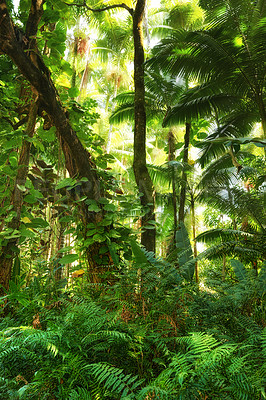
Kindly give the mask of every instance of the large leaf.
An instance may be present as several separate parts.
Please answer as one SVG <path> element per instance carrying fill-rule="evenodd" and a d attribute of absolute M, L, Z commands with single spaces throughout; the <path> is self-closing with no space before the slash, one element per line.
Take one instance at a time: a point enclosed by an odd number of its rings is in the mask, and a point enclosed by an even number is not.
<path fill-rule="evenodd" d="M 70 255 L 66 255 L 61 258 L 60 261 L 61 264 L 67 264 L 75 262 L 79 258 L 77 254 L 68 254 Z"/>
<path fill-rule="evenodd" d="M 25 222 L 27 227 L 30 228 L 47 228 L 49 225 L 49 223 L 43 219 L 38 217 L 36 218 L 34 218 L 31 220 L 28 219 L 28 222 L 24 221 Z"/>
<path fill-rule="evenodd" d="M 65 178 L 56 185 L 56 190 L 58 190 L 66 187 L 73 186 L 77 183 L 75 179 L 69 178 Z"/>

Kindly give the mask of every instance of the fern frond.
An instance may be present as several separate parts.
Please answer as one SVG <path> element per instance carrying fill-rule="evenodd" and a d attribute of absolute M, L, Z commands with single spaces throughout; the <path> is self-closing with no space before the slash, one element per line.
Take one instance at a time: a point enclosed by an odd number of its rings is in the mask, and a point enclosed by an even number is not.
<path fill-rule="evenodd" d="M 115 394 L 119 394 L 121 397 L 121 399 L 125 398 L 131 393 L 139 387 L 142 381 L 139 381 L 137 376 L 127 375 L 124 374 L 123 370 L 111 366 L 107 364 L 101 363 L 96 364 L 92 364 L 85 367 L 86 371 L 95 378 L 99 385 L 103 385 L 105 389 Z"/>
<path fill-rule="evenodd" d="M 169 400 L 173 400 L 174 398 L 174 394 L 169 392 L 167 389 L 163 389 L 158 386 L 155 383 L 154 385 L 150 385 L 145 387 L 137 394 L 136 399 L 137 400 L 144 400 L 151 399 L 158 400 L 156 399 Z"/>
<path fill-rule="evenodd" d="M 76 388 L 78 389 L 71 390 L 71 391 L 67 399 L 68 400 L 92 400 L 92 398 L 90 392 L 89 392 L 83 388 Z"/>

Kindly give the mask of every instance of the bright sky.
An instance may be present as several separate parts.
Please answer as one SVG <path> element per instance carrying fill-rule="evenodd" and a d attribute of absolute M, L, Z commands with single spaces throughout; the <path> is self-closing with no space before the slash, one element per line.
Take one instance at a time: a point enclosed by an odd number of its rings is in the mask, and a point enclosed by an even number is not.
<path fill-rule="evenodd" d="M 160 5 L 160 0 L 152 0 L 150 1 L 152 8 L 158 8 Z"/>
<path fill-rule="evenodd" d="M 13 2 L 15 10 L 16 12 L 18 10 L 19 2 L 19 0 L 13 0 Z"/>

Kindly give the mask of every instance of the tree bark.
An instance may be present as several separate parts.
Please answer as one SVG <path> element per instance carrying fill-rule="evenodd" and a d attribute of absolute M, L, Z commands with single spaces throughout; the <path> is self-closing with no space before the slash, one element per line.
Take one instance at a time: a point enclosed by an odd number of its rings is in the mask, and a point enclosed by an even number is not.
<path fill-rule="evenodd" d="M 58 220 L 58 225 L 57 240 L 56 249 L 57 253 L 58 263 L 56 266 L 56 270 L 54 275 L 56 281 L 60 281 L 62 278 L 62 266 L 58 265 L 60 264 L 60 259 L 61 259 L 63 254 L 59 252 L 61 251 L 60 250 L 64 248 L 64 244 L 65 240 L 64 233 L 66 229 L 65 223 L 61 222 L 61 224 Z"/>
<path fill-rule="evenodd" d="M 183 166 L 183 170 L 181 180 L 182 181 L 180 195 L 179 206 L 178 223 L 183 222 L 184 222 L 185 212 L 186 191 L 187 183 L 187 175 L 185 171 L 185 169 L 188 163 L 188 155 L 190 139 L 191 123 L 187 122 L 186 125 L 186 129 L 184 137 L 184 145 Z"/>
<path fill-rule="evenodd" d="M 141 206 L 142 204 L 144 214 L 141 219 L 141 244 L 149 251 L 155 252 L 155 243 L 156 235 L 155 226 L 149 223 L 155 221 L 154 204 L 154 190 L 152 182 L 147 169 L 146 160 L 146 122 L 145 99 L 144 70 L 144 58 L 143 35 L 142 25 L 145 9 L 146 0 L 138 0 L 133 15 L 133 26 L 134 48 L 134 78 L 135 92 L 134 111 L 135 115 L 134 138 L 134 155 L 133 168 L 136 181 L 141 198 Z"/>

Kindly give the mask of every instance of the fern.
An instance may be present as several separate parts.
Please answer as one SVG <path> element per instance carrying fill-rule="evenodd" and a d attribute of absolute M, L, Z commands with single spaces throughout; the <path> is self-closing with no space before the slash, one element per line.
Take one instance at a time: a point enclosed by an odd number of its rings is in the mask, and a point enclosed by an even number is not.
<path fill-rule="evenodd" d="M 67 399 L 68 400 L 92 400 L 91 394 L 86 390 L 82 388 L 78 388 L 76 389 L 71 391 Z"/>
<path fill-rule="evenodd" d="M 170 400 L 174 400 L 173 394 L 169 393 L 169 391 L 161 388 L 155 384 L 154 385 L 150 385 L 144 388 L 137 394 L 136 399 L 137 400 L 146 400 L 150 399 Z"/>
<path fill-rule="evenodd" d="M 250 355 L 237 355 L 238 349 L 236 345 L 228 343 L 224 344 L 220 343 L 212 336 L 201 333 L 197 333 L 187 337 L 179 338 L 177 340 L 183 350 L 175 355 L 174 355 L 169 365 L 158 377 L 154 382 L 155 386 L 166 392 L 165 398 L 173 398 L 186 399 L 199 398 L 200 394 L 204 394 L 209 397 L 218 399 L 222 396 L 228 399 L 238 398 L 244 400 L 250 400 L 256 398 L 256 392 L 252 378 L 245 373 L 246 365 Z M 148 387 L 141 392 L 145 393 L 152 389 Z"/>
<path fill-rule="evenodd" d="M 119 395 L 121 400 L 124 399 L 130 398 L 129 396 L 133 394 L 134 390 L 140 386 L 141 381 L 139 381 L 137 376 L 125 375 L 123 370 L 114 367 L 103 363 L 96 363 L 98 364 L 89 365 L 85 367 L 86 371 L 95 378 L 99 385 L 103 385 L 105 389 L 116 395 Z"/>

